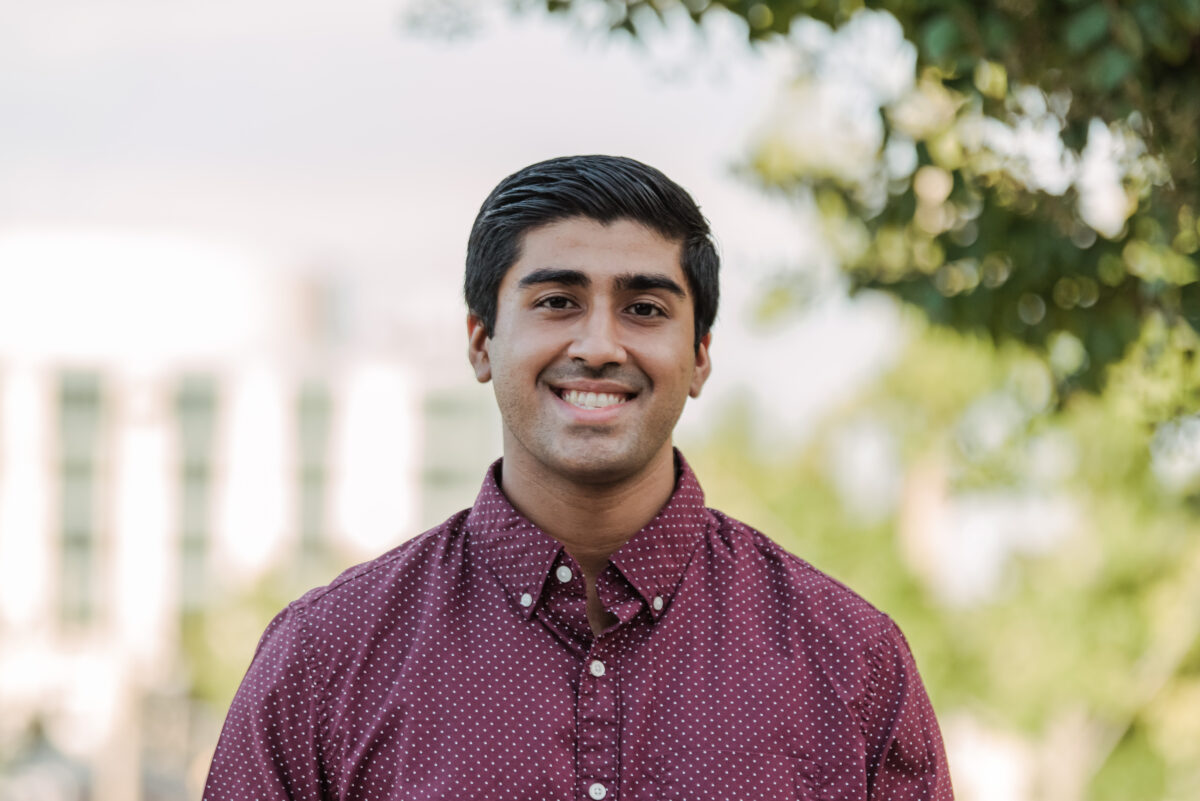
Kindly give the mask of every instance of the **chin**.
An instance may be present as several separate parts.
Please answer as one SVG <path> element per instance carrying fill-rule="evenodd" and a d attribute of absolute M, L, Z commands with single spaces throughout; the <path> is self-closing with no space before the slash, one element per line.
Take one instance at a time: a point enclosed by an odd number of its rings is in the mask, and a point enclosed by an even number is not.
<path fill-rule="evenodd" d="M 609 484 L 625 480 L 641 473 L 654 462 L 659 449 L 649 452 L 637 449 L 615 448 L 611 449 L 597 448 L 592 444 L 585 444 L 578 448 L 552 453 L 546 463 L 555 471 L 580 483 L 593 484 Z"/>

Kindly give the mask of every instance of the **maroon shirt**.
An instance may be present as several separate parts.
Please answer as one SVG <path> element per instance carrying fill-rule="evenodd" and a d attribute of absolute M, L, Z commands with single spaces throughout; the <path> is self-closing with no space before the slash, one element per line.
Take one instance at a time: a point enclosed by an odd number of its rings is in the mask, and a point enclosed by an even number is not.
<path fill-rule="evenodd" d="M 517 512 L 499 490 L 499 462 L 489 471 L 473 508 L 295 601 L 269 625 L 229 712 L 205 787 L 205 801 L 289 799 L 430 799 L 667 801 L 810 799 L 952 799 L 952 789 L 938 726 L 904 638 L 892 621 L 846 588 L 745 525 L 704 507 L 701 488 L 679 455 L 677 490 L 657 517 L 616 552 L 597 582 L 598 595 L 618 621 L 597 638 L 589 630 L 581 569 L 562 547 Z"/>

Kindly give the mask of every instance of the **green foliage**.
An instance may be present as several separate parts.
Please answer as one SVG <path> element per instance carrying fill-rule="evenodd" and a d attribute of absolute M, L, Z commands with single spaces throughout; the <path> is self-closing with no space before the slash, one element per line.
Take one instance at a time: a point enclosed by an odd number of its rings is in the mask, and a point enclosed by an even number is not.
<path fill-rule="evenodd" d="M 1166 789 L 1167 769 L 1162 758 L 1141 728 L 1133 728 L 1122 741 L 1121 745 L 1092 782 L 1092 793 L 1096 801 L 1125 801 L 1132 798 L 1162 798 Z"/>
<path fill-rule="evenodd" d="M 865 191 L 863 176 L 839 175 L 790 151 L 785 130 L 759 143 L 746 171 L 766 188 L 814 197 L 835 238 L 851 243 L 838 252 L 853 289 L 882 289 L 923 310 L 932 321 L 963 331 L 983 332 L 996 342 L 1017 341 L 1048 357 L 1064 333 L 1081 346 L 1081 357 L 1070 371 L 1058 370 L 1059 397 L 1103 390 L 1107 368 L 1123 356 L 1151 317 L 1184 322 L 1200 332 L 1200 230 L 1196 217 L 1200 202 L 1200 0 L 1071 1 L 1055 3 L 1007 0 L 984 5 L 957 0 L 728 0 L 548 0 L 547 9 L 568 14 L 603 7 L 609 26 L 638 35 L 674 8 L 698 23 L 711 14 L 732 14 L 744 20 L 751 41 L 782 40 L 800 23 L 813 20 L 839 29 L 864 7 L 890 12 L 916 49 L 918 82 L 906 98 L 881 104 L 885 146 L 915 144 L 918 156 L 916 171 L 887 177 L 882 157 L 866 183 L 886 183 L 886 195 Z M 1083 214 L 1080 180 L 1065 186 L 1044 186 L 976 135 L 995 123 L 1014 131 L 1027 124 L 1052 125 L 1069 161 L 1088 156 L 1084 146 L 1110 140 L 1120 172 L 1115 211 Z"/>

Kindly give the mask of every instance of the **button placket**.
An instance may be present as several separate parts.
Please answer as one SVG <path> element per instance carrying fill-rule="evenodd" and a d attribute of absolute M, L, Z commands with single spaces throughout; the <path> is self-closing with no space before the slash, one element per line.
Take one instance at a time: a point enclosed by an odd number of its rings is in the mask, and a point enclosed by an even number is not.
<path fill-rule="evenodd" d="M 577 773 L 584 798 L 615 800 L 619 755 L 619 718 L 617 676 L 614 646 L 620 638 L 616 632 L 605 637 L 596 639 L 582 665 L 584 673 L 577 698 Z"/>

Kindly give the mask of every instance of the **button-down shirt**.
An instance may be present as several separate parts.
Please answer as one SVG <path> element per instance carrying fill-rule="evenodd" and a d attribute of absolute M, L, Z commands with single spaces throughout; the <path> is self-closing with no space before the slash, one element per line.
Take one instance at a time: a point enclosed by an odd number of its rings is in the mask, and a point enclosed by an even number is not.
<path fill-rule="evenodd" d="M 908 647 L 896 624 L 852 592 L 742 523 L 706 507 L 696 477 L 677 454 L 677 486 L 658 515 L 617 551 L 597 579 L 598 598 L 617 621 L 596 637 L 588 624 L 584 580 L 578 564 L 562 547 L 513 508 L 499 489 L 500 462 L 490 469 L 473 508 L 295 601 L 269 625 L 229 712 L 205 787 L 205 801 L 293 799 L 450 799 L 622 801 L 824 799 L 952 799 L 940 732 Z"/>

